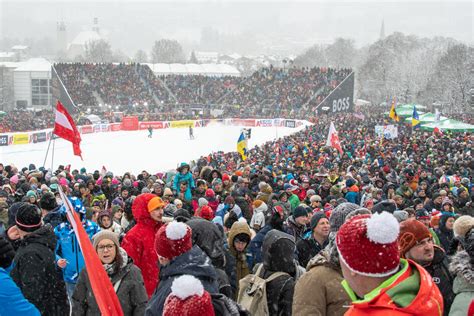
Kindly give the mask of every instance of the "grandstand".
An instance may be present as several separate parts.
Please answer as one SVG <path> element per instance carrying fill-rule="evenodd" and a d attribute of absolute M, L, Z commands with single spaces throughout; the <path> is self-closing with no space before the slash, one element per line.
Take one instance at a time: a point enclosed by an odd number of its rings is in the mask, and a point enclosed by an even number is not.
<path fill-rule="evenodd" d="M 137 108 L 144 107 L 155 112 L 169 110 L 183 110 L 190 106 L 206 108 L 218 108 L 226 110 L 224 116 L 230 115 L 245 116 L 280 116 L 291 117 L 304 116 L 304 112 L 313 110 L 353 71 L 349 69 L 337 69 L 320 67 L 283 69 L 270 66 L 259 70 L 247 77 L 240 77 L 232 75 L 215 76 L 198 73 L 195 67 L 191 67 L 189 73 L 169 74 L 165 72 L 155 72 L 146 64 L 92 64 L 68 63 L 55 65 L 58 73 L 75 104 L 85 108 L 97 109 L 103 106 L 123 111 L 136 112 Z"/>

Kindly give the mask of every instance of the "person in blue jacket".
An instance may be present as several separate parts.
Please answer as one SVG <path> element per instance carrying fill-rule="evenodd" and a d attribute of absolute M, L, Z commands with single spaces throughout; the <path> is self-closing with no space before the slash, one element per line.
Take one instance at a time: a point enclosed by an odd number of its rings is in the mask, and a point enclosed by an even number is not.
<path fill-rule="evenodd" d="M 80 273 L 85 266 L 83 255 L 74 231 L 70 223 L 67 221 L 58 225 L 54 230 L 57 239 L 56 252 L 56 261 L 58 266 L 63 269 L 63 274 L 68 296 L 71 297 L 72 295 Z M 99 226 L 95 223 L 86 219 L 86 211 L 80 199 L 76 197 L 68 197 L 74 209 L 79 215 L 85 230 L 90 239 L 100 230 Z"/>
<path fill-rule="evenodd" d="M 190 167 L 187 163 L 183 162 L 177 169 L 177 173 L 174 178 L 172 189 L 176 196 L 180 199 L 185 200 L 189 202 L 192 200 L 192 192 L 195 188 L 195 183 L 191 172 L 190 171 Z"/>
<path fill-rule="evenodd" d="M 9 273 L 13 267 L 12 263 L 15 253 L 12 246 L 5 238 L 0 236 L 0 311 L 0 315 L 14 315 L 37 316 L 41 315 L 36 307 L 25 298 L 20 289 L 10 276 Z"/>

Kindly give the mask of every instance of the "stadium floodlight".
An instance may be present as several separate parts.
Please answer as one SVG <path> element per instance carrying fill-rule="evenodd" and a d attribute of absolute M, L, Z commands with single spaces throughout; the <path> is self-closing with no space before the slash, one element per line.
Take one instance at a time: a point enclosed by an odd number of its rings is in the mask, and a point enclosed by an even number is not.
<path fill-rule="evenodd" d="M 102 107 L 102 103 L 99 103 L 99 107 Z"/>
<path fill-rule="evenodd" d="M 144 102 L 144 106 L 148 106 L 148 102 Z"/>
<path fill-rule="evenodd" d="M 117 111 L 119 108 L 118 104 L 115 108 Z"/>
<path fill-rule="evenodd" d="M 91 108 L 89 108 L 91 107 L 87 108 L 87 112 L 90 113 L 91 112 Z"/>

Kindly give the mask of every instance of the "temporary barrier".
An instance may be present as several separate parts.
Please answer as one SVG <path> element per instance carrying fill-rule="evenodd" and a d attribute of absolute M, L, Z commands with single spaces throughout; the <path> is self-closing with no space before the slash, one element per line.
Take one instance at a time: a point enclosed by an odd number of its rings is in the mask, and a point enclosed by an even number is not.
<path fill-rule="evenodd" d="M 173 128 L 185 128 L 190 126 L 193 127 L 194 125 L 194 121 L 190 120 L 181 120 L 179 121 L 171 121 L 170 123 L 170 127 Z"/>
<path fill-rule="evenodd" d="M 19 134 L 15 134 L 13 135 L 13 139 L 12 144 L 16 145 L 21 144 L 28 144 L 30 140 L 29 136 L 30 135 L 26 133 L 23 133 Z"/>
<path fill-rule="evenodd" d="M 139 129 L 141 130 L 145 130 L 149 128 L 150 127 L 154 129 L 163 129 L 163 122 L 161 121 L 151 121 L 147 122 L 140 122 L 139 125 Z"/>
<path fill-rule="evenodd" d="M 122 124 L 122 130 L 128 131 L 137 130 L 138 130 L 138 126 L 139 122 L 138 121 L 138 117 L 134 116 L 126 116 L 128 117 L 123 117 Z"/>

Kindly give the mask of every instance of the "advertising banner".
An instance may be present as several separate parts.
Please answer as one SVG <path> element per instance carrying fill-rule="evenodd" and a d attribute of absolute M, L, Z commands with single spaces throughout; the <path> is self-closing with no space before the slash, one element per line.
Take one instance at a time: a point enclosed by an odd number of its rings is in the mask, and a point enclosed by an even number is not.
<path fill-rule="evenodd" d="M 272 127 L 273 125 L 273 120 L 271 119 L 262 119 L 257 121 L 256 126 L 265 127 Z"/>
<path fill-rule="evenodd" d="M 139 125 L 139 129 L 141 130 L 145 130 L 151 127 L 154 129 L 163 129 L 163 122 L 161 121 L 149 121 L 147 122 L 140 122 Z"/>
<path fill-rule="evenodd" d="M 285 120 L 285 127 L 292 128 L 296 128 L 296 121 L 294 120 Z"/>
<path fill-rule="evenodd" d="M 40 132 L 38 133 L 33 133 L 32 138 L 33 143 L 44 142 L 47 140 L 46 132 Z"/>
<path fill-rule="evenodd" d="M 398 130 L 397 126 L 393 125 L 386 125 L 382 126 L 379 125 L 375 126 L 375 132 L 378 138 L 381 138 L 382 136 L 387 139 L 393 139 L 398 137 Z"/>
<path fill-rule="evenodd" d="M 86 134 L 93 133 L 94 131 L 94 129 L 92 125 L 85 125 L 80 127 L 80 131 L 82 134 Z"/>
<path fill-rule="evenodd" d="M 96 133 L 100 132 L 101 130 L 101 124 L 94 124 L 93 127 L 93 132 Z"/>
<path fill-rule="evenodd" d="M 190 126 L 194 126 L 194 121 L 190 120 L 183 120 L 179 121 L 174 121 L 170 122 L 170 127 L 173 128 L 185 128 Z"/>
<path fill-rule="evenodd" d="M 110 130 L 114 132 L 115 131 L 120 131 L 121 129 L 121 123 L 112 123 L 114 124 L 110 124 Z"/>
<path fill-rule="evenodd" d="M 13 144 L 17 145 L 18 144 L 28 144 L 29 142 L 29 134 L 25 133 L 19 133 L 21 134 L 17 134 L 13 135 Z"/>
<path fill-rule="evenodd" d="M 128 117 L 123 117 L 122 124 L 122 130 L 128 131 L 131 130 L 138 130 L 138 126 L 139 122 L 138 121 L 138 117 L 134 116 L 126 116 Z"/>
<path fill-rule="evenodd" d="M 8 135 L 0 135 L 0 146 L 8 146 Z"/>
<path fill-rule="evenodd" d="M 324 113 L 333 114 L 343 112 L 347 113 L 350 112 L 354 112 L 354 105 L 353 101 L 354 93 L 354 73 L 352 73 L 347 77 L 320 103 L 317 108 L 318 113 Z"/>
<path fill-rule="evenodd" d="M 233 119 L 232 121 L 232 125 L 241 126 L 251 127 L 255 127 L 256 125 L 256 120 L 254 119 Z"/>

